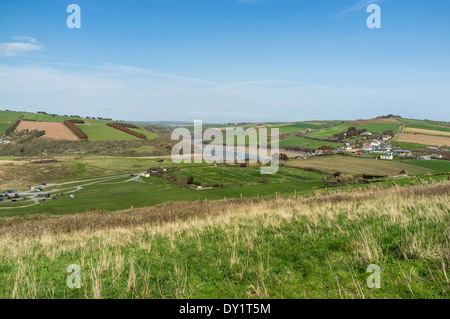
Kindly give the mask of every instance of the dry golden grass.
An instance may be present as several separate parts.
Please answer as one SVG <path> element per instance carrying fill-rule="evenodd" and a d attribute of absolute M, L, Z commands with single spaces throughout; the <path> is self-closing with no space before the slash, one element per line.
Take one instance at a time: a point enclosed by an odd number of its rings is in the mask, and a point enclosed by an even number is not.
<path fill-rule="evenodd" d="M 401 142 L 412 143 L 421 144 L 440 147 L 446 146 L 450 146 L 450 138 L 441 136 L 436 136 L 421 134 L 401 133 L 396 140 L 396 141 Z"/>
<path fill-rule="evenodd" d="M 426 185 L 403 187 L 394 187 L 372 186 L 367 189 L 353 189 L 333 191 L 328 194 L 322 193 L 309 197 L 265 200 L 253 199 L 231 199 L 224 201 L 169 202 L 156 206 L 133 209 L 113 213 L 105 212 L 88 212 L 80 214 L 66 215 L 34 215 L 23 218 L 0 218 L 0 238 L 42 238 L 47 241 L 53 236 L 68 234 L 70 236 L 78 233 L 83 234 L 95 234 L 102 231 L 115 229 L 120 233 L 132 231 L 134 228 L 139 229 L 151 227 L 153 232 L 159 233 L 163 230 L 180 228 L 185 229 L 206 223 L 210 225 L 216 223 L 221 224 L 224 219 L 228 220 L 233 217 L 248 217 L 250 212 L 254 215 L 278 214 L 284 218 L 291 218 L 293 210 L 302 215 L 307 215 L 313 222 L 320 215 L 317 211 L 323 212 L 323 207 L 326 207 L 327 217 L 330 221 L 338 209 L 330 209 L 335 205 L 340 205 L 347 208 L 357 203 L 358 207 L 364 203 L 372 207 L 363 214 L 386 214 L 396 219 L 399 215 L 397 210 L 390 208 L 387 212 L 379 210 L 372 201 L 381 201 L 385 203 L 388 198 L 395 203 L 406 203 L 412 198 L 426 198 L 432 196 L 448 196 L 450 192 L 450 183 L 443 182 Z M 357 215 L 350 209 L 349 218 Z"/>

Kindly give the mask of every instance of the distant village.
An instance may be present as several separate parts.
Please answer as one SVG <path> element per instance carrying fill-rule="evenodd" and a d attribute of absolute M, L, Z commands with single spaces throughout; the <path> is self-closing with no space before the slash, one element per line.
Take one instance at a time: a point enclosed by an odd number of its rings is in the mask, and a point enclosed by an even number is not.
<path fill-rule="evenodd" d="M 415 155 L 409 150 L 403 149 L 397 149 L 393 150 L 393 146 L 389 143 L 396 137 L 389 135 L 384 135 L 376 134 L 366 131 L 359 134 L 362 139 L 349 142 L 345 142 L 344 145 L 336 149 L 332 149 L 327 147 L 322 147 L 316 150 L 310 151 L 303 151 L 301 156 L 297 156 L 297 159 L 305 159 L 316 156 L 340 154 L 357 155 L 372 154 L 377 158 L 381 160 L 393 160 L 395 156 L 404 159 L 416 159 L 420 160 L 443 159 L 442 155 L 436 153 L 424 155 L 423 154 Z M 440 152 L 439 148 L 431 146 L 428 146 L 424 149 L 429 153 L 433 151 Z M 363 140 L 362 145 L 359 141 Z"/>

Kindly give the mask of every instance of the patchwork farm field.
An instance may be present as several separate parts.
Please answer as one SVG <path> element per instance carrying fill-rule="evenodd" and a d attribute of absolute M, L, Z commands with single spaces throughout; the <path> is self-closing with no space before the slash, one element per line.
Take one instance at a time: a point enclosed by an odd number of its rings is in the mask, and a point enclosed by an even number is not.
<path fill-rule="evenodd" d="M 45 131 L 45 135 L 39 138 L 47 138 L 56 140 L 60 140 L 77 141 L 78 139 L 76 135 L 62 123 L 52 122 L 45 122 L 25 121 L 21 121 L 18 127 L 16 128 L 16 132 L 19 132 L 23 130 L 27 130 L 32 131 L 34 130 Z"/>
<path fill-rule="evenodd" d="M 328 156 L 326 157 L 319 157 L 303 160 L 295 160 L 287 162 L 285 165 L 289 167 L 307 168 L 311 167 L 331 174 L 337 171 L 343 173 L 352 175 L 361 174 L 388 175 L 398 174 L 400 171 L 405 170 L 410 174 L 423 174 L 433 170 L 431 169 L 399 161 L 386 161 L 374 159 L 360 158 L 345 156 Z"/>
<path fill-rule="evenodd" d="M 402 133 L 401 133 L 396 140 L 396 141 L 401 142 L 412 143 L 423 144 L 429 146 L 434 146 L 441 147 L 445 146 L 449 147 L 450 145 L 450 137 L 436 136 L 420 134 Z"/>
<path fill-rule="evenodd" d="M 157 177 L 144 178 L 130 176 L 146 171 L 152 167 L 171 167 L 175 165 L 169 160 L 121 158 L 95 157 L 61 159 L 58 163 L 34 164 L 24 161 L 8 161 L 0 162 L 0 190 L 17 188 L 25 190 L 25 185 L 40 185 L 47 182 L 44 192 L 73 194 L 75 199 L 66 197 L 39 203 L 35 206 L 31 200 L 15 203 L 3 202 L 0 206 L 0 216 L 21 216 L 31 214 L 69 214 L 87 211 L 114 211 L 124 209 L 151 206 L 169 202 L 204 200 L 221 200 L 225 198 L 268 198 L 292 196 L 296 194 L 303 197 L 324 190 L 321 174 L 301 169 L 313 167 L 331 173 L 338 171 L 348 174 L 396 174 L 405 169 L 411 174 L 421 174 L 431 171 L 448 171 L 448 162 L 426 161 L 394 162 L 334 156 L 301 161 L 289 161 L 285 163 L 287 167 L 280 167 L 278 174 L 263 177 L 260 173 L 260 167 L 215 166 L 204 164 L 181 164 L 178 171 L 166 174 L 168 178 L 176 177 L 175 182 Z M 194 190 L 177 182 L 182 180 L 186 186 L 187 179 L 192 176 L 194 183 L 202 185 L 204 189 Z M 415 183 L 416 179 L 397 180 L 398 185 L 404 183 Z M 365 185 L 352 185 L 351 187 L 365 187 Z M 429 177 L 422 176 L 423 181 Z M 393 184 L 387 181 L 386 185 Z"/>

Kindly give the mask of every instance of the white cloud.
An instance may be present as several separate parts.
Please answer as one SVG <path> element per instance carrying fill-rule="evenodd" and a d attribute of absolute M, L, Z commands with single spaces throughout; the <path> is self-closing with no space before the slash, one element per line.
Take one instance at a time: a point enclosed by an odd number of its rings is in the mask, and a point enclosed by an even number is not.
<path fill-rule="evenodd" d="M 37 43 L 37 40 L 35 38 L 28 36 L 16 36 L 12 38 L 19 41 L 27 41 L 31 43 Z"/>
<path fill-rule="evenodd" d="M 38 44 L 37 40 L 32 37 L 26 36 L 22 36 L 20 37 L 14 37 L 14 39 L 21 42 L 16 42 L 0 43 L 0 56 L 8 57 L 12 57 L 33 51 L 41 50 L 44 47 L 40 44 Z"/>

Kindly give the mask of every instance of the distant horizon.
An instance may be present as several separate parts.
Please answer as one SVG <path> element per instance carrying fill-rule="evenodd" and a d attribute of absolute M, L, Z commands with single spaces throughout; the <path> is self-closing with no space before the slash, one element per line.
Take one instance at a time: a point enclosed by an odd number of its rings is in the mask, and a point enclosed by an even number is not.
<path fill-rule="evenodd" d="M 369 120 L 376 119 L 385 116 L 391 115 L 396 116 L 400 116 L 400 119 L 420 120 L 424 121 L 443 122 L 450 122 L 442 119 L 438 120 L 429 118 L 420 118 L 406 117 L 399 114 L 382 114 L 369 118 L 358 118 L 336 119 L 332 118 L 324 119 L 317 119 L 319 118 L 311 119 L 296 120 L 284 121 L 276 121 L 272 120 L 262 121 L 248 121 L 226 122 L 207 122 L 202 120 L 204 125 L 211 125 L 216 124 L 218 125 L 231 123 L 235 124 L 244 123 L 254 124 L 259 123 L 290 123 L 303 122 L 326 121 L 346 121 Z M 178 124 L 193 125 L 195 121 L 183 120 L 134 120 L 126 119 L 112 118 L 112 121 L 120 121 L 134 123 L 159 123 Z M 17 110 L 10 108 L 0 108 L 0 111 L 11 111 L 21 113 L 21 112 L 26 113 L 36 114 L 36 112 L 45 112 L 48 114 L 53 114 L 42 109 L 38 111 L 32 112 L 21 110 Z M 67 114 L 68 116 L 73 115 L 78 115 L 83 118 L 89 117 L 95 119 L 99 117 L 104 118 L 110 118 L 109 115 L 101 115 L 93 116 L 89 115 L 73 114 Z M 65 116 L 64 114 L 52 113 L 58 116 Z"/>

